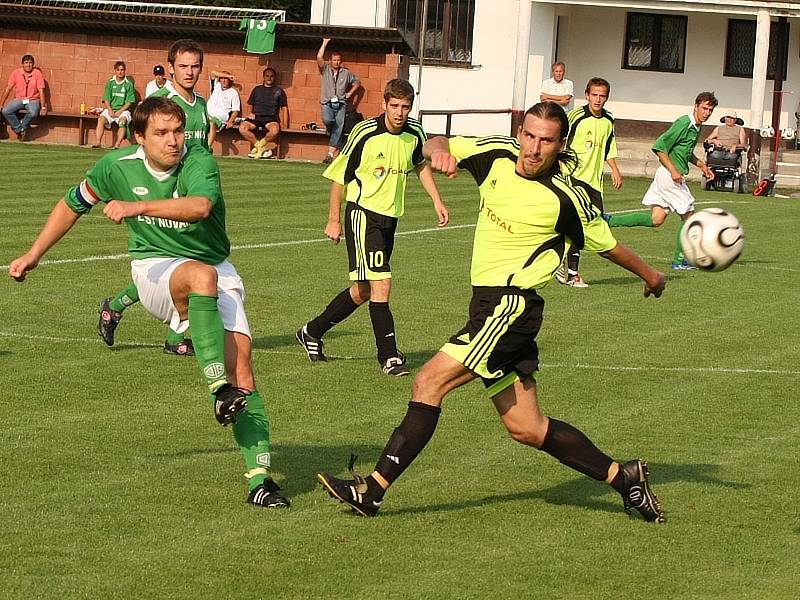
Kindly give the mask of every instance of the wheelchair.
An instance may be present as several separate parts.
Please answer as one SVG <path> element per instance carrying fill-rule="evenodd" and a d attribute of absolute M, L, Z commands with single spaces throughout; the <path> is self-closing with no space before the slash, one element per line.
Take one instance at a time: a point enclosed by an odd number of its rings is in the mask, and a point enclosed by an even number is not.
<path fill-rule="evenodd" d="M 747 178 L 741 166 L 744 149 L 738 149 L 735 153 L 735 157 L 729 157 L 711 156 L 719 149 L 705 141 L 704 146 L 706 153 L 705 162 L 716 177 L 710 181 L 703 175 L 701 185 L 702 190 L 728 191 L 740 193 L 748 193 Z"/>

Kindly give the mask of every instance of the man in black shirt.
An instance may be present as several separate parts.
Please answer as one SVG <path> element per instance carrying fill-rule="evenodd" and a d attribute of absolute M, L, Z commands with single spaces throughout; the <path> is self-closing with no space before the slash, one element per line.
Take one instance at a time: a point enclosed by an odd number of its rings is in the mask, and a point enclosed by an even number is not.
<path fill-rule="evenodd" d="M 273 68 L 267 67 L 263 72 L 263 85 L 256 86 L 252 91 L 247 101 L 250 109 L 246 119 L 239 126 L 240 133 L 252 146 L 252 151 L 247 155 L 251 158 L 270 158 L 277 155 L 277 140 L 282 128 L 288 128 L 289 121 L 286 91 L 275 84 L 276 72 Z M 265 135 L 260 141 L 255 134 L 261 130 L 265 131 Z"/>

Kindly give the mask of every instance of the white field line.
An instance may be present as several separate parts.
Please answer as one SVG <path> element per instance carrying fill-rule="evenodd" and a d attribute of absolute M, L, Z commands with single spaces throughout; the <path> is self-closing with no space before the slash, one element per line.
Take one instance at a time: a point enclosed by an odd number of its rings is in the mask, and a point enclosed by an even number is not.
<path fill-rule="evenodd" d="M 580 363 L 575 364 L 563 363 L 542 363 L 542 368 L 561 369 L 572 369 L 629 372 L 676 372 L 742 374 L 790 375 L 788 376 L 800 375 L 800 370 L 760 369 L 724 367 L 675 367 L 641 366 L 636 367 L 615 365 L 595 365 Z M 0 337 L 14 338 L 35 341 L 47 341 L 59 343 L 87 343 L 104 344 L 99 338 L 89 338 L 45 336 L 0 331 Z M 257 353 L 303 356 L 303 352 L 300 348 L 296 351 L 252 348 Z M 124 340 L 118 345 L 124 348 L 130 346 L 149 348 L 161 348 L 162 344 L 151 343 L 129 340 Z M 341 360 L 374 360 L 374 355 L 366 356 L 340 356 L 328 354 L 330 358 Z"/>

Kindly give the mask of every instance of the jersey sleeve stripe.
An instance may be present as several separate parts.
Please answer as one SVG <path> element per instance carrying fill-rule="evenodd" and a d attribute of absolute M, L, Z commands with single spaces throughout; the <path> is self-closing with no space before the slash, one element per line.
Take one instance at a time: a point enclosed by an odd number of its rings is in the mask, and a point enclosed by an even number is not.
<path fill-rule="evenodd" d="M 76 189 L 76 198 L 86 209 L 90 209 L 97 204 L 100 200 L 99 196 L 93 190 L 85 178 Z"/>

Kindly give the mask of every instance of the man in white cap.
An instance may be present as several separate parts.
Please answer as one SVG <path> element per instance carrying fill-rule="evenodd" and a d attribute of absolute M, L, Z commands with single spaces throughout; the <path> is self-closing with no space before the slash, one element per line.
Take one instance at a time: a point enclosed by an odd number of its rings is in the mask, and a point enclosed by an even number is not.
<path fill-rule="evenodd" d="M 719 122 L 725 125 L 715 127 L 705 142 L 713 146 L 713 150 L 709 158 L 725 160 L 736 160 L 739 152 L 747 147 L 747 133 L 743 126 L 744 122 L 734 110 L 727 110 L 721 118 Z"/>

